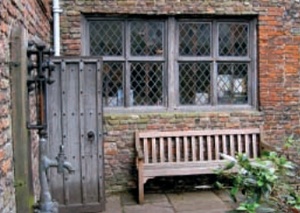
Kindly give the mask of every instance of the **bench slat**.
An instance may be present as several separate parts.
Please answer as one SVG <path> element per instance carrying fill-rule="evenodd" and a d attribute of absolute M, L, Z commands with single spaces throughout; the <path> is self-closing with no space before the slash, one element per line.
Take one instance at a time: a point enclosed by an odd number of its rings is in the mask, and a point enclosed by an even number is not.
<path fill-rule="evenodd" d="M 144 158 L 145 162 L 145 163 L 149 163 L 149 158 L 148 149 L 147 138 L 144 138 L 143 141 L 143 146 L 144 154 L 145 160 Z"/>
<path fill-rule="evenodd" d="M 250 146 L 249 141 L 249 136 L 247 135 L 245 135 L 245 151 L 247 156 L 250 157 L 251 157 L 250 155 L 249 144 Z"/>
<path fill-rule="evenodd" d="M 217 136 L 215 136 L 215 159 L 219 160 L 219 152 L 220 154 L 219 148 L 220 146 L 219 141 L 219 137 Z"/>
<path fill-rule="evenodd" d="M 152 162 L 156 163 L 157 161 L 157 154 L 156 139 L 154 138 L 152 138 Z"/>
<path fill-rule="evenodd" d="M 227 147 L 226 139 L 226 135 L 222 135 L 222 140 L 223 150 L 223 154 L 228 154 Z"/>
<path fill-rule="evenodd" d="M 211 136 L 207 136 L 207 150 L 208 154 L 207 152 L 208 156 L 208 160 L 212 160 L 212 147 L 211 140 Z"/>
<path fill-rule="evenodd" d="M 204 146 L 203 142 L 204 144 L 203 140 L 203 136 L 200 136 L 199 138 L 200 142 L 199 149 L 199 155 L 200 161 L 203 161 L 204 159 Z"/>
<path fill-rule="evenodd" d="M 161 137 L 159 141 L 160 145 L 159 144 L 160 148 L 160 162 L 164 162 L 165 160 L 165 154 L 164 147 L 165 149 L 164 144 L 164 139 L 162 138 Z"/>
<path fill-rule="evenodd" d="M 253 157 L 256 158 L 257 158 L 258 153 L 257 152 L 257 139 L 256 134 L 252 134 L 252 142 L 253 148 L 252 146 L 253 150 Z"/>
<path fill-rule="evenodd" d="M 188 147 L 188 142 L 187 137 L 185 137 L 183 138 L 184 144 L 184 161 L 187 162 L 188 160 L 188 156 L 189 152 Z"/>
<path fill-rule="evenodd" d="M 238 152 L 241 153 L 242 151 L 242 141 L 240 133 L 238 136 Z"/>
<path fill-rule="evenodd" d="M 172 162 L 173 161 L 172 148 L 172 142 L 170 137 L 168 137 L 168 162 Z"/>
<path fill-rule="evenodd" d="M 180 142 L 178 137 L 176 137 L 176 162 L 180 162 Z"/>
<path fill-rule="evenodd" d="M 192 149 L 192 161 L 196 161 L 196 150 L 195 137 L 193 136 L 191 137 Z"/>
<path fill-rule="evenodd" d="M 168 164 L 153 164 L 145 165 L 144 167 L 145 171 L 144 172 L 144 176 L 154 177 L 153 176 L 153 175 L 158 176 L 164 176 L 185 175 L 206 174 L 213 174 L 215 170 L 221 167 L 226 165 L 228 162 L 225 160 L 221 160 L 217 161 L 209 161 L 193 163 L 191 162 L 187 163 L 183 162 Z"/>
<path fill-rule="evenodd" d="M 234 136 L 232 135 L 230 135 L 230 155 L 233 156 L 235 155 L 235 148 L 234 145 L 235 147 L 234 140 Z"/>

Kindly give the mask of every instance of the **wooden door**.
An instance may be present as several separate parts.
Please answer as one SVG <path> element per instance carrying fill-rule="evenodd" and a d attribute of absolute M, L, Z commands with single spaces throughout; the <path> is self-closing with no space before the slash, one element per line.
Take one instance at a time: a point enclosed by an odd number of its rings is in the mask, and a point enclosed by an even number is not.
<path fill-rule="evenodd" d="M 57 169 L 51 168 L 48 174 L 49 178 L 52 197 L 59 203 L 59 212 L 77 213 L 86 212 L 99 212 L 104 210 L 104 179 L 103 156 L 102 108 L 102 95 L 101 62 L 99 58 L 97 59 L 81 57 L 83 58 L 58 58 L 54 59 L 56 69 L 53 73 L 53 77 L 55 81 L 48 89 L 48 155 L 51 159 L 55 159 L 58 154 L 60 146 L 63 145 L 65 154 L 65 160 L 71 163 L 76 172 L 69 174 L 66 169 L 63 175 L 57 173 Z"/>

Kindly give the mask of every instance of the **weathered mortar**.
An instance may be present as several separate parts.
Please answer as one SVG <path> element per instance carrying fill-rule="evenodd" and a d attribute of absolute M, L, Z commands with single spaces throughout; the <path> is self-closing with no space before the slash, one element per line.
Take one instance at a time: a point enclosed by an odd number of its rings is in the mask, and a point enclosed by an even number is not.
<path fill-rule="evenodd" d="M 17 22 L 21 23 L 26 31 L 28 31 L 28 37 L 31 38 L 38 37 L 43 40 L 49 42 L 50 38 L 50 26 L 49 21 L 50 15 L 48 5 L 44 4 L 46 10 L 42 10 L 42 6 L 35 0 L 19 1 L 21 0 L 7 0 L 0 3 L 0 65 L 0 144 L 0 213 L 7 213 L 16 212 L 15 195 L 14 185 L 16 185 L 14 178 L 13 153 L 13 147 L 11 122 L 11 96 L 12 98 L 11 89 L 10 69 L 7 63 L 4 62 L 10 62 L 10 49 L 9 45 L 12 27 L 13 28 Z M 38 179 L 37 152 L 37 140 L 33 140 L 32 145 L 34 149 L 32 153 L 33 171 L 32 170 L 35 193 L 36 197 L 38 197 L 39 191 Z M 32 106 L 31 109 L 35 109 Z"/>

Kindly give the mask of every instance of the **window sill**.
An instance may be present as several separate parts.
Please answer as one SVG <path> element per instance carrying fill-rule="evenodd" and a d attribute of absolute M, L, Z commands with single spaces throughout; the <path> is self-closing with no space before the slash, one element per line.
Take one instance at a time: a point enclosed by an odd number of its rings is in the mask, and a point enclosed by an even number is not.
<path fill-rule="evenodd" d="M 160 107 L 132 107 L 128 108 L 116 107 L 115 108 L 109 107 L 104 107 L 104 115 L 115 114 L 129 114 L 127 113 L 134 114 L 155 113 L 167 113 L 165 112 L 172 113 L 199 113 L 203 112 L 220 113 L 228 112 L 229 113 L 233 112 L 242 113 L 244 112 L 249 113 L 261 113 L 255 107 L 248 105 L 234 105 L 236 106 L 228 105 L 221 105 L 217 106 L 181 106 L 172 108 Z"/>

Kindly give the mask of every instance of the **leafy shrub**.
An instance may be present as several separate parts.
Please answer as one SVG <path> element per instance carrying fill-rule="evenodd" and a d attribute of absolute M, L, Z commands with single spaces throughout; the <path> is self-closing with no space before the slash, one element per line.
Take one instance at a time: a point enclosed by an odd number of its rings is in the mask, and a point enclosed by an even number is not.
<path fill-rule="evenodd" d="M 287 159 L 285 155 L 278 152 L 272 151 L 263 153 L 260 158 L 253 160 L 249 159 L 246 154 L 238 154 L 236 158 L 223 154 L 220 155 L 229 161 L 225 167 L 217 171 L 217 174 L 223 177 L 225 176 L 230 179 L 232 185 L 230 189 L 230 195 L 233 201 L 238 202 L 240 206 L 235 210 L 249 213 L 262 212 L 298 212 L 300 209 L 300 196 L 290 184 L 290 180 L 296 176 L 295 169 L 296 169 L 296 165 Z M 239 194 L 243 195 L 241 200 L 237 198 Z M 215 184 L 222 187 L 222 183 L 219 182 Z M 231 169 L 236 169 L 237 173 L 233 173 Z"/>

